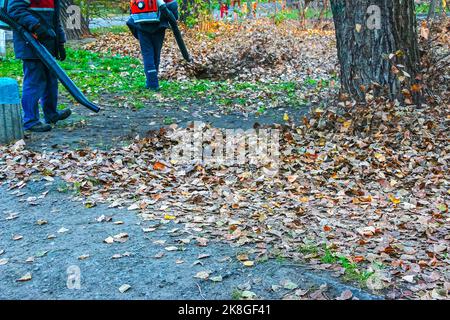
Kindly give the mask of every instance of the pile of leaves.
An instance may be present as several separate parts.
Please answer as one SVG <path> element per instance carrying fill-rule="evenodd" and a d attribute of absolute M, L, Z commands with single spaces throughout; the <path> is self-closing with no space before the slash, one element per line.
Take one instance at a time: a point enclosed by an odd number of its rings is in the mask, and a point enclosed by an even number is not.
<path fill-rule="evenodd" d="M 426 22 L 422 22 L 420 30 L 420 41 L 422 57 L 423 75 L 424 90 L 429 98 L 431 103 L 439 103 L 437 104 L 448 103 L 450 99 L 450 89 L 448 85 L 450 78 L 450 18 L 441 18 L 440 20 L 434 21 L 430 29 Z"/>
<path fill-rule="evenodd" d="M 201 32 L 195 29 L 184 29 L 184 39 L 194 59 L 194 63 L 186 63 L 182 58 L 172 34 L 168 31 L 166 43 L 163 49 L 161 69 L 163 78 L 170 79 L 182 79 L 193 78 L 217 80 L 269 81 L 274 80 L 280 81 L 303 80 L 312 74 L 319 78 L 328 79 L 334 71 L 336 63 L 336 54 L 334 36 L 333 31 L 314 30 L 302 31 L 297 23 L 291 21 L 276 25 L 269 19 L 259 19 L 254 21 L 249 21 L 244 24 L 226 24 L 219 22 L 215 23 L 208 32 Z M 110 53 L 125 56 L 141 57 L 138 41 L 129 33 L 114 34 L 109 33 L 98 37 L 95 41 L 83 46 L 87 50 L 102 53 Z M 303 41 L 309 45 L 302 45 Z"/>

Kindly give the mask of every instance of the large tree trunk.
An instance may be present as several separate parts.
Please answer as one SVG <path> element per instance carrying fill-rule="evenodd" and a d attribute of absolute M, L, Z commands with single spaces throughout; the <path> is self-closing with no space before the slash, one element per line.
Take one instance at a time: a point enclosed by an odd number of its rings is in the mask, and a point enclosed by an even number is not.
<path fill-rule="evenodd" d="M 88 20 L 83 17 L 80 10 L 75 7 L 70 7 L 74 5 L 74 0 L 60 0 L 61 21 L 65 30 L 68 40 L 77 40 L 90 35 L 89 24 Z"/>
<path fill-rule="evenodd" d="M 333 14 L 336 30 L 338 57 L 341 67 L 341 84 L 343 92 L 360 101 L 365 101 L 366 91 L 373 87 L 378 88 L 384 87 L 389 89 L 390 98 L 402 98 L 402 89 L 410 90 L 418 70 L 419 60 L 419 53 L 417 35 L 417 25 L 415 13 L 414 0 L 331 0 Z M 375 90 L 376 95 L 381 91 Z"/>

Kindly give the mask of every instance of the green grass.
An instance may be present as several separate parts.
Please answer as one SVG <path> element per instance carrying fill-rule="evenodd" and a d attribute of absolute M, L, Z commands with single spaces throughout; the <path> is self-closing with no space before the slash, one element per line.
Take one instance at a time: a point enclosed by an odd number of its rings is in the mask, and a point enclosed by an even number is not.
<path fill-rule="evenodd" d="M 334 253 L 329 249 L 325 247 L 325 253 L 321 258 L 321 262 L 327 264 L 339 264 L 343 267 L 345 271 L 343 279 L 350 282 L 355 282 L 360 284 L 360 286 L 364 287 L 367 285 L 367 281 L 373 274 L 373 272 L 364 271 L 358 268 L 357 264 L 351 262 L 348 258 L 338 255 Z"/>
<path fill-rule="evenodd" d="M 91 29 L 91 33 L 94 35 L 100 35 L 108 33 L 118 34 L 126 32 L 129 32 L 129 30 L 127 26 L 113 26 L 111 27 L 105 27 L 93 28 Z"/>
<path fill-rule="evenodd" d="M 239 289 L 235 289 L 232 291 L 231 298 L 233 300 L 240 300 L 242 297 L 242 291 L 238 290 Z"/>
<path fill-rule="evenodd" d="M 428 3 L 423 3 L 419 4 L 416 4 L 416 13 L 421 14 L 428 14 L 430 9 L 430 4 Z M 438 0 L 435 10 L 436 13 L 439 13 L 441 9 L 439 2 Z M 450 5 L 448 4 L 447 3 L 446 12 L 450 12 Z"/>
<path fill-rule="evenodd" d="M 316 245 L 312 244 L 304 244 L 300 246 L 297 249 L 298 252 L 303 254 L 304 255 L 311 255 L 315 254 L 316 256 L 319 252 L 319 248 Z"/>
<path fill-rule="evenodd" d="M 337 263 L 338 259 L 328 248 L 325 248 L 325 252 L 321 259 L 321 262 L 327 264 L 333 264 Z"/>
<path fill-rule="evenodd" d="M 155 93 L 145 89 L 145 79 L 142 62 L 138 59 L 131 57 L 96 53 L 80 49 L 67 48 L 68 59 L 60 65 L 79 87 L 92 100 L 104 100 L 105 96 L 112 96 L 110 100 L 114 104 L 118 103 L 114 97 L 119 96 L 131 106 L 137 109 L 146 107 L 148 101 L 154 97 Z M 180 101 L 206 99 L 211 99 L 219 106 L 231 108 L 235 105 L 246 106 L 263 101 L 264 106 L 255 108 L 254 112 L 265 113 L 265 105 L 282 101 L 283 104 L 293 106 L 303 106 L 308 102 L 301 100 L 298 93 L 304 89 L 316 88 L 320 90 L 329 85 L 329 81 L 310 78 L 303 83 L 289 82 L 282 82 L 276 83 L 217 81 L 195 79 L 187 81 L 161 81 L 161 96 L 173 100 Z M 21 82 L 22 78 L 22 62 L 14 58 L 12 50 L 8 50 L 7 57 L 0 62 L 0 75 L 15 78 Z M 264 95 L 260 96 L 261 91 Z"/>
<path fill-rule="evenodd" d="M 268 16 L 274 20 L 275 24 L 279 24 L 285 21 L 290 20 L 300 20 L 300 14 L 298 9 L 286 9 Z M 306 10 L 305 15 L 306 19 L 317 19 L 320 17 L 321 9 L 317 10 L 312 8 L 308 8 L 308 10 Z M 331 10 L 328 10 L 324 12 L 324 18 L 332 18 L 332 14 Z"/>
<path fill-rule="evenodd" d="M 333 252 L 328 248 L 324 247 L 323 253 L 320 253 L 319 247 L 313 243 L 305 243 L 297 248 L 297 252 L 298 252 L 305 256 L 312 255 L 319 257 L 322 263 L 327 264 L 331 264 L 333 265 L 338 264 L 342 266 L 345 270 L 343 278 L 346 281 L 357 283 L 362 287 L 367 287 L 367 280 L 375 273 L 366 271 L 360 269 L 357 264 L 353 263 L 347 258 L 339 255 Z M 382 265 L 379 265 L 378 268 L 382 268 Z"/>
<path fill-rule="evenodd" d="M 423 3 L 421 4 L 416 4 L 416 13 L 425 14 L 429 12 L 430 5 L 427 3 Z"/>

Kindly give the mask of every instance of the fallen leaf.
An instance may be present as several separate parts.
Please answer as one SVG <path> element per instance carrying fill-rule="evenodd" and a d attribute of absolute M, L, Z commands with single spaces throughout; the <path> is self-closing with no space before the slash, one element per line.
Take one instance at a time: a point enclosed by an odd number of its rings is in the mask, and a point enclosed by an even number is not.
<path fill-rule="evenodd" d="M 69 231 L 69 229 L 63 227 L 61 228 L 56 232 L 59 233 L 65 233 Z"/>
<path fill-rule="evenodd" d="M 29 271 L 29 273 L 26 273 L 25 275 L 15 281 L 21 282 L 23 282 L 30 281 L 32 279 L 32 275 Z"/>
<path fill-rule="evenodd" d="M 293 290 L 298 288 L 298 285 L 289 280 L 284 280 L 282 284 L 284 289 L 291 290 Z"/>
<path fill-rule="evenodd" d="M 37 224 L 41 226 L 42 225 L 44 225 L 48 223 L 46 220 L 40 220 L 42 219 L 38 220 L 37 219 Z"/>
<path fill-rule="evenodd" d="M 256 297 L 256 294 L 255 293 L 251 291 L 246 290 L 241 293 L 241 298 L 248 299 L 252 299 Z"/>
<path fill-rule="evenodd" d="M 153 167 L 154 170 L 164 170 L 166 168 L 165 164 L 164 164 L 160 162 L 156 162 Z"/>
<path fill-rule="evenodd" d="M 341 295 L 336 299 L 339 300 L 350 300 L 353 296 L 353 295 L 352 291 L 348 290 L 346 290 L 341 293 Z"/>
<path fill-rule="evenodd" d="M 219 276 L 210 277 L 209 279 L 214 282 L 222 282 L 223 280 L 222 276 L 219 275 Z"/>
<path fill-rule="evenodd" d="M 127 284 L 122 284 L 124 285 L 120 286 L 119 291 L 120 293 L 124 293 L 130 289 L 131 287 L 131 286 Z"/>
<path fill-rule="evenodd" d="M 254 265 L 254 261 L 244 261 L 243 264 L 244 266 L 249 267 L 253 267 Z"/>
<path fill-rule="evenodd" d="M 201 279 L 204 280 L 208 279 L 211 272 L 209 271 L 201 271 L 197 273 L 194 277 L 195 278 Z"/>
<path fill-rule="evenodd" d="M 104 240 L 105 243 L 112 244 L 114 242 L 114 238 L 110 236 Z"/>

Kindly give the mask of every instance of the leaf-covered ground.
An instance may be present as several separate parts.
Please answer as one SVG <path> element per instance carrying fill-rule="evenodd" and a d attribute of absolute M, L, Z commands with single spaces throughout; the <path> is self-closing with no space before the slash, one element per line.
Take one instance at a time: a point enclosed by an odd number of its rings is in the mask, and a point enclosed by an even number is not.
<path fill-rule="evenodd" d="M 264 173 L 265 168 L 235 167 L 212 168 L 195 165 L 184 167 L 167 163 L 167 152 L 170 142 L 165 131 L 122 148 L 109 151 L 87 150 L 41 154 L 28 151 L 20 144 L 1 151 L 2 161 L 1 179 L 6 180 L 13 189 L 22 187 L 30 177 L 41 175 L 49 179 L 58 175 L 77 191 L 87 207 L 104 202 L 114 207 L 122 207 L 137 211 L 144 219 L 174 220 L 193 234 L 205 245 L 214 238 L 241 245 L 252 244 L 271 257 L 279 255 L 306 260 L 320 268 L 328 268 L 380 290 L 387 287 L 391 298 L 419 297 L 446 298 L 448 289 L 449 259 L 449 229 L 448 204 L 450 199 L 448 162 L 449 158 L 448 129 L 450 118 L 447 110 L 404 108 L 381 101 L 370 113 L 357 111 L 358 117 L 340 116 L 330 110 L 300 126 L 284 130 L 281 171 L 278 176 L 269 178 Z"/>
<path fill-rule="evenodd" d="M 163 78 L 180 80 L 193 78 L 217 80 L 229 80 L 275 82 L 300 81 L 313 77 L 328 80 L 335 78 L 336 54 L 334 32 L 320 30 L 302 31 L 297 21 L 287 21 L 277 26 L 269 19 L 259 19 L 241 24 L 226 24 L 218 22 L 211 25 L 209 31 L 200 31 L 196 29 L 187 29 L 184 33 L 184 39 L 194 59 L 194 63 L 186 63 L 181 56 L 171 33 L 167 32 L 167 44 L 163 49 L 161 69 Z M 138 41 L 131 36 L 129 32 L 115 34 L 108 33 L 101 36 L 94 42 L 88 44 L 83 47 L 91 51 L 140 58 L 140 50 Z"/>
<path fill-rule="evenodd" d="M 450 220 L 448 207 L 450 202 L 450 160 L 448 68 L 441 73 L 425 77 L 424 87 L 428 92 L 428 101 L 420 107 L 389 102 L 382 98 L 373 100 L 364 106 L 343 102 L 313 108 L 311 115 L 300 122 L 291 123 L 288 115 L 284 125 L 275 127 L 281 130 L 281 155 L 278 175 L 269 175 L 270 168 L 262 166 L 214 166 L 198 163 L 182 165 L 170 161 L 169 155 L 174 139 L 182 129 L 174 125 L 151 133 L 145 138 L 136 140 L 130 145 L 109 150 L 83 149 L 68 151 L 37 152 L 28 150 L 22 141 L 0 149 L 0 178 L 11 190 L 23 188 L 32 178 L 39 177 L 51 181 L 56 177 L 63 179 L 88 209 L 102 203 L 135 212 L 145 220 L 175 223 L 192 235 L 199 246 L 207 246 L 214 239 L 240 246 L 254 246 L 259 258 L 287 257 L 307 263 L 320 270 L 329 269 L 350 281 L 358 283 L 390 298 L 447 299 L 450 291 Z M 227 52 L 232 62 L 241 53 L 240 43 L 246 43 L 251 53 L 266 58 L 272 47 L 259 32 L 254 42 L 247 31 L 267 27 L 251 25 L 229 34 L 241 34 L 244 39 L 234 44 L 240 50 L 219 49 L 221 37 L 200 39 L 200 47 L 193 45 L 193 39 L 187 38 L 193 52 L 201 53 L 199 63 L 212 79 L 218 75 L 216 68 L 209 69 L 207 60 L 219 63 L 223 52 Z M 295 55 L 278 56 L 275 50 L 275 61 L 284 61 L 295 70 L 293 79 L 299 80 L 308 74 L 304 63 L 296 66 Z M 326 54 L 319 52 L 306 58 L 313 74 L 316 70 L 326 78 Z M 172 70 L 166 66 L 166 76 L 176 78 L 199 76 L 195 65 Z M 305 42 L 294 54 L 313 48 L 317 38 L 302 34 L 292 38 Z M 280 64 L 268 65 L 263 59 L 261 63 L 266 69 L 267 79 L 279 77 Z M 137 47 L 123 44 L 106 50 L 124 54 L 136 54 Z M 100 37 L 100 45 L 89 45 L 90 50 L 98 51 L 107 46 Z M 430 54 L 427 68 L 439 65 L 434 55 Z M 439 53 L 448 49 L 448 42 L 439 40 Z M 226 67 L 227 77 L 234 77 L 232 63 Z M 242 257 L 242 263 L 253 264 L 259 262 Z M 200 49 L 207 47 L 211 42 L 214 50 Z M 259 73 L 255 69 L 255 77 L 260 80 Z"/>

